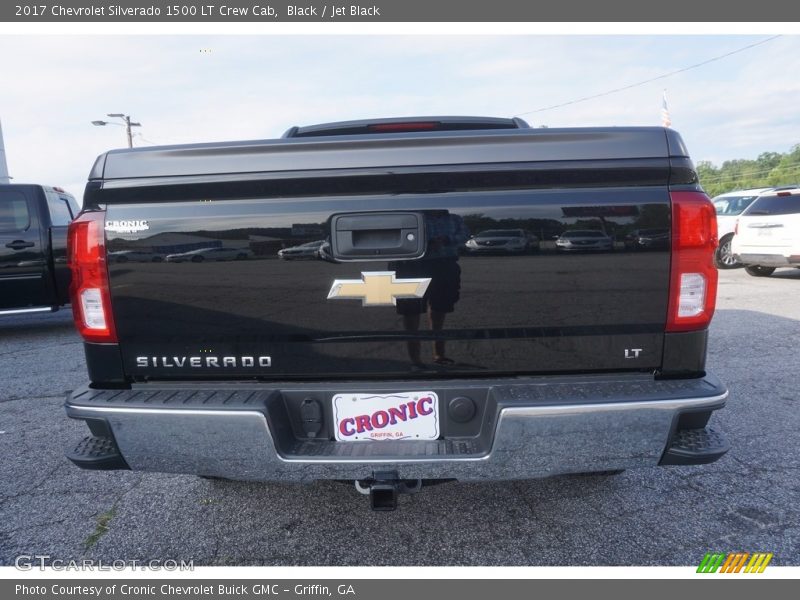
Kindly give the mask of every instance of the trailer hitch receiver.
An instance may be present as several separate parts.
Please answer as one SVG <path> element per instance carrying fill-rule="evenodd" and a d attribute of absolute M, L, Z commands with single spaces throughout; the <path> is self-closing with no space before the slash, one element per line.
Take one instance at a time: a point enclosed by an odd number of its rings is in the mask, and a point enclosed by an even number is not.
<path fill-rule="evenodd" d="M 372 510 L 379 511 L 394 511 L 397 506 L 398 494 L 419 492 L 422 487 L 422 479 L 405 480 L 401 479 L 396 471 L 386 471 L 384 472 L 374 472 L 371 478 L 355 481 L 356 490 L 360 493 L 369 496 Z"/>

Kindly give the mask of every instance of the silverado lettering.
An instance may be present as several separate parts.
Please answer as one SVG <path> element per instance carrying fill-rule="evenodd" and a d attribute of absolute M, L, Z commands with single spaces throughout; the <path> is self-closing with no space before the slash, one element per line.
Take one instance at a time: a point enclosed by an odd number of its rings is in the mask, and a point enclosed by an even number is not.
<path fill-rule="evenodd" d="M 136 366 L 140 368 L 155 367 L 162 367 L 167 368 L 188 366 L 193 368 L 208 367 L 218 368 L 223 367 L 244 367 L 248 368 L 257 367 L 271 367 L 271 357 L 267 356 L 244 356 L 240 357 L 230 356 L 221 357 L 215 356 L 204 355 L 202 356 L 196 356 L 148 357 L 142 356 L 136 357 Z"/>

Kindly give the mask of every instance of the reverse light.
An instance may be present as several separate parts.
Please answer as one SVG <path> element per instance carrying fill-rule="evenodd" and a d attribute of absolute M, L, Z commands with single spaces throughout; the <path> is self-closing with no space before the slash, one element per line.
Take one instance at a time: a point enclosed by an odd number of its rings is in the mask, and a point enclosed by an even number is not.
<path fill-rule="evenodd" d="M 679 302 L 677 316 L 682 318 L 700 315 L 704 311 L 705 307 L 706 288 L 707 284 L 705 277 L 697 273 L 682 273 L 680 277 Z"/>
<path fill-rule="evenodd" d="M 112 316 L 105 247 L 105 235 L 104 231 L 105 211 L 91 211 L 82 213 L 70 224 L 68 235 L 68 261 L 72 276 L 70 288 L 70 297 L 76 327 L 85 341 L 93 342 L 116 343 L 117 338 Z"/>
<path fill-rule="evenodd" d="M 101 330 L 107 329 L 107 325 L 102 302 L 102 295 L 100 289 L 94 288 L 85 289 L 80 292 L 80 306 L 82 311 L 84 324 L 90 329 Z"/>
<path fill-rule="evenodd" d="M 718 275 L 713 261 L 718 241 L 715 208 L 704 192 L 671 192 L 672 208 L 672 258 L 670 278 L 670 291 L 666 331 L 671 332 L 701 330 L 708 326 L 715 310 Z"/>

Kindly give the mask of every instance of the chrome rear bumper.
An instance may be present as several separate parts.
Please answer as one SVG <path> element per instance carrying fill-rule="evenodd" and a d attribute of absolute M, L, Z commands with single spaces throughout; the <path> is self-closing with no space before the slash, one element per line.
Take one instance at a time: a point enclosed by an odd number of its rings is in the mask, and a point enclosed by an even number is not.
<path fill-rule="evenodd" d="M 800 266 L 800 256 L 787 257 L 782 254 L 756 253 L 740 253 L 733 256 L 745 265 L 756 265 L 768 267 L 787 267 Z"/>
<path fill-rule="evenodd" d="M 484 414 L 484 442 L 464 440 L 338 443 L 329 440 L 295 441 L 278 416 L 285 387 L 246 384 L 238 387 L 249 400 L 224 404 L 185 400 L 169 402 L 169 398 L 209 397 L 209 390 L 231 390 L 230 385 L 179 386 L 141 385 L 130 390 L 99 392 L 85 388 L 70 394 L 66 406 L 68 416 L 88 421 L 114 439 L 125 462 L 133 470 L 184 473 L 247 480 L 307 482 L 320 479 L 366 479 L 376 471 L 392 469 L 403 479 L 455 479 L 469 481 L 527 479 L 559 474 L 635 468 L 659 465 L 683 415 L 709 413 L 724 406 L 728 392 L 714 376 L 694 380 L 656 381 L 650 376 L 635 375 L 619 377 L 545 378 L 499 382 L 428 382 L 447 396 L 448 386 L 457 387 L 460 394 L 466 385 L 482 386 L 496 407 Z M 379 384 L 392 390 L 410 383 Z"/>

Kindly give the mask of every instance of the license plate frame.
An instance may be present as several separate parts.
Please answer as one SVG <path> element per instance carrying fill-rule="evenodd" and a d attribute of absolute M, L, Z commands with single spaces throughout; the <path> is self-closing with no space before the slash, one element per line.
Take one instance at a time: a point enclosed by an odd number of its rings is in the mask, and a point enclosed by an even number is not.
<path fill-rule="evenodd" d="M 432 391 L 414 391 L 384 394 L 352 392 L 335 394 L 332 399 L 335 438 L 337 442 L 384 441 L 429 441 L 438 439 L 440 435 L 440 411 L 438 395 Z"/>

